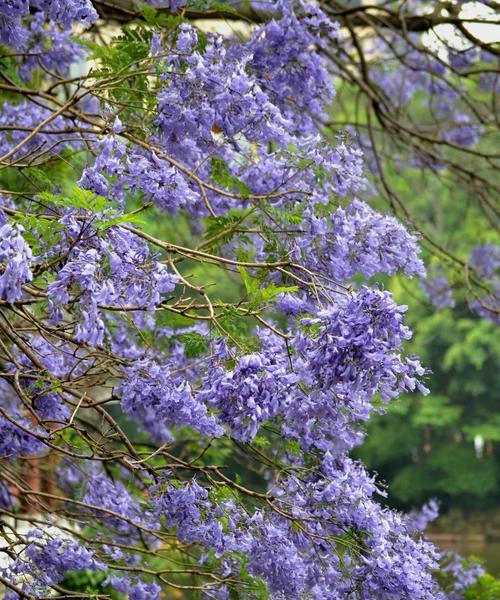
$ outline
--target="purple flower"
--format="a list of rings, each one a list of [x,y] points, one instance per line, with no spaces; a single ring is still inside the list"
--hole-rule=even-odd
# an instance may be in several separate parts
[[[435,520],[439,515],[439,503],[435,499],[431,499],[418,511],[413,511],[408,514],[408,520],[407,527],[410,532],[423,532],[429,523]]]
[[[488,245],[484,245],[480,246],[476,246],[472,251],[470,255],[470,262],[477,271],[481,277],[489,279],[493,278],[495,275],[499,276],[500,262],[500,246]]]
[[[420,281],[420,286],[431,303],[439,310],[441,310],[447,307],[453,308],[455,306],[455,302],[453,298],[452,291],[448,281],[445,276],[438,273],[431,273],[425,278]]]
[[[168,364],[162,364],[149,360],[137,361],[133,367],[125,369],[123,373],[123,380],[116,389],[116,393],[121,399],[121,407],[127,415],[142,422],[145,428],[157,436],[169,438],[169,434],[163,427],[188,425],[205,435],[220,437],[224,431],[215,418],[209,415],[206,407],[201,398],[194,395],[188,382],[172,373]]]
[[[409,276],[426,274],[423,263],[419,257],[418,236],[407,231],[395,217],[378,213],[361,201],[355,200],[346,209],[338,208],[330,218],[330,222],[325,218],[310,217],[310,229],[302,242],[310,255],[309,262],[312,268],[321,269],[340,282],[349,279],[359,272],[368,278],[378,273],[385,273],[392,275],[399,271],[403,271]],[[317,250],[310,254],[311,246]]]
[[[22,237],[23,229],[21,226],[17,226],[6,223],[0,227],[0,298],[12,303],[19,299],[22,295],[22,285],[32,280],[31,263],[32,256],[31,249]]]

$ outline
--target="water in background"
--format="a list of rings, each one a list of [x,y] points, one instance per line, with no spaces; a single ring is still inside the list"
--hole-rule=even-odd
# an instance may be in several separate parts
[[[458,538],[456,539],[448,538],[442,535],[431,535],[428,536],[440,549],[456,551],[461,555],[465,557],[474,556],[481,560],[486,570],[492,575],[496,577],[500,577],[500,541],[491,541],[487,539],[481,539],[481,535],[476,538]]]

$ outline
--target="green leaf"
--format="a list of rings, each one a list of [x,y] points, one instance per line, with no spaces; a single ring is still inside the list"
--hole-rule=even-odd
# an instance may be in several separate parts
[[[157,21],[158,11],[145,2],[136,2],[140,8],[146,22],[152,25],[155,25]]]
[[[104,220],[96,220],[94,223],[97,230],[103,231],[113,226],[119,225],[123,223],[135,223],[142,224],[146,222],[137,214],[126,213],[126,214]]]
[[[206,352],[208,347],[206,339],[202,335],[197,332],[188,332],[190,333],[183,334],[179,336],[180,341],[184,344],[184,352],[187,358],[193,359],[197,357]]]
[[[251,277],[246,269],[242,266],[238,266],[239,271],[246,289],[248,295],[253,298],[258,294],[259,290],[259,281],[255,278]]]
[[[94,214],[101,213],[107,209],[114,208],[114,204],[102,196],[98,196],[91,191],[83,189],[76,185],[71,185],[68,190],[66,195],[56,195],[47,191],[40,194],[41,200],[50,204],[62,206],[66,209],[70,207]]]
[[[285,446],[285,450],[291,454],[295,457],[299,457],[301,454],[301,448],[300,443],[296,440],[291,439],[293,440],[288,440]]]
[[[212,157],[211,162],[211,177],[213,182],[217,185],[239,194],[241,198],[245,199],[249,197],[250,193],[250,188],[244,183],[232,175],[228,165],[227,165],[226,161],[218,157]]]
[[[298,286],[293,286],[289,287],[283,286],[277,286],[273,283],[265,288],[261,288],[260,291],[261,296],[264,301],[268,301],[275,300],[277,296],[283,293],[289,293],[297,291],[299,289]]]
[[[270,441],[262,436],[258,435],[257,435],[252,442],[254,446],[260,449],[264,449],[270,445]]]

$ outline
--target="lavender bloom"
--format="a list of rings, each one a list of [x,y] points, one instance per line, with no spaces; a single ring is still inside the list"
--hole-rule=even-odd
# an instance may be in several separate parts
[[[456,305],[452,295],[452,291],[448,281],[445,276],[436,273],[434,274],[430,274],[424,279],[420,280],[420,287],[437,310],[441,310],[447,307],[453,308]]]
[[[94,571],[106,568],[93,557],[93,552],[71,540],[61,538],[45,539],[42,531],[36,530],[31,532],[32,541],[26,550],[26,554],[31,564],[38,572],[38,577],[43,584],[48,585],[62,581],[66,572],[89,569]],[[33,574],[31,567],[29,572]]]
[[[7,458],[11,460],[18,458],[20,456],[35,456],[44,452],[44,444],[34,436],[29,433],[33,428],[32,424],[20,413],[11,409],[9,412],[10,420],[0,413],[0,458]],[[18,427],[12,420],[20,424]]]
[[[85,486],[85,494],[82,501],[96,507],[95,514],[100,521],[115,531],[124,538],[138,537],[138,529],[134,525],[150,528],[155,528],[151,512],[144,509],[136,499],[132,497],[121,481],[114,482],[106,474],[102,473],[91,474]],[[125,517],[126,521],[120,518],[98,510],[99,507]]]
[[[140,580],[134,581],[126,577],[119,577],[111,576],[105,581],[108,583],[117,591],[121,594],[128,595],[129,600],[159,600],[161,588],[155,583],[145,583]]]
[[[312,338],[301,333],[297,335],[296,344],[298,351],[306,357],[304,364],[304,374],[310,384],[324,390],[332,390],[343,396],[369,398],[378,392],[385,401],[405,390],[413,390],[417,388],[426,393],[425,387],[418,380],[425,372],[418,360],[410,358],[403,360],[399,353],[403,342],[411,337],[411,332],[403,323],[403,315],[407,307],[397,306],[388,292],[362,287],[359,292],[318,314],[318,318],[302,321],[307,326],[320,326],[318,338]]]
[[[29,52],[28,56],[22,58],[19,62],[19,75],[23,81],[30,81],[34,71],[42,65],[44,69],[62,75],[67,74],[71,64],[78,62],[83,58],[83,50],[70,36],[68,31],[61,31],[54,23],[50,23],[50,28],[46,29],[46,19],[44,13],[40,12],[34,14],[27,30],[25,47]],[[46,36],[50,36],[51,42],[48,47]]]
[[[489,279],[493,278],[495,275],[499,276],[500,262],[500,246],[488,245],[484,245],[480,246],[476,246],[472,251],[470,255],[470,262],[477,271],[481,277]]]
[[[311,218],[310,230],[302,243],[304,248],[316,247],[317,251],[309,260],[312,268],[320,268],[339,281],[349,279],[359,272],[367,278],[379,273],[394,274],[398,271],[404,271],[408,276],[417,275],[422,276],[425,272],[423,262],[418,256],[420,250],[417,245],[418,237],[408,231],[393,216],[380,214],[373,210],[365,203],[355,200],[346,209],[338,208],[331,217],[330,223],[324,218]]]
[[[0,132],[0,150],[2,154],[6,153],[26,138],[27,132],[33,129],[50,116],[52,112],[47,108],[36,105],[30,102],[21,102],[17,104],[3,102],[0,111],[0,125],[5,126],[5,130]],[[12,161],[19,160],[21,164],[33,158],[38,153],[49,149],[53,153],[59,152],[68,147],[77,149],[82,147],[78,136],[73,135],[70,141],[64,131],[69,126],[65,118],[60,115],[48,123],[44,128],[42,133],[37,133],[15,153],[11,157]]]
[[[467,115],[455,115],[454,122],[455,126],[445,131],[442,136],[444,140],[457,146],[468,147],[477,143],[480,138],[480,130],[479,126],[470,122],[470,117]]]
[[[14,226],[8,223],[0,226],[0,298],[12,303],[19,299],[22,295],[22,285],[32,280],[32,273],[30,269],[32,256],[31,249],[22,237],[23,228],[19,226]]]
[[[70,27],[74,21],[81,22],[86,28],[96,21],[98,17],[97,11],[94,8],[90,0],[31,0],[32,4],[45,12],[50,20],[60,24],[66,28]]]
[[[123,374],[124,379],[116,389],[116,393],[121,399],[121,407],[127,415],[142,422],[145,428],[155,435],[162,434],[161,438],[170,437],[167,431],[161,430],[160,426],[177,426],[188,425],[206,435],[221,436],[224,431],[213,416],[208,415],[206,406],[193,394],[188,382],[170,373],[169,366],[148,360],[143,362],[137,361],[133,367],[125,370]]]
[[[488,245],[476,246],[471,253],[469,261],[480,276],[485,279],[492,289],[492,293],[486,295],[481,298],[474,297],[469,303],[470,307],[479,315],[500,325],[500,246]]]
[[[331,100],[334,94],[332,83],[322,60],[315,51],[309,49],[314,45],[325,45],[323,35],[328,39],[336,36],[338,25],[334,23],[320,10],[310,3],[300,2],[301,14],[300,19],[293,10],[293,2],[278,1],[275,6],[281,14],[279,20],[272,20],[261,28],[256,34],[250,45],[252,52],[251,67],[257,73],[259,82],[273,103],[277,105],[285,116],[292,121],[294,130],[302,132],[316,132],[316,127],[310,115],[324,115],[324,108]]]
[[[33,529],[27,533],[26,547],[21,551],[16,559],[9,563],[2,573],[6,580],[16,584],[21,580],[23,592],[27,593],[34,597],[42,597],[47,595],[52,585],[60,583],[68,571],[80,571],[87,570],[96,571],[105,570],[106,566],[95,558],[93,552],[84,546],[70,539],[59,536],[52,536],[40,529]],[[19,595],[13,592],[10,600],[17,600]]]
[[[217,409],[219,420],[230,425],[232,436],[244,441],[250,441],[255,437],[262,423],[268,420],[279,423],[284,435],[298,439],[306,448],[312,446],[343,451],[360,442],[359,434],[351,423],[366,420],[372,411],[370,400],[378,392],[385,402],[405,391],[418,389],[424,393],[429,392],[420,380],[426,372],[415,357],[402,358],[400,354],[403,342],[411,337],[410,331],[403,323],[404,307],[397,307],[389,293],[363,288],[350,298],[340,298],[337,304],[313,318],[302,319],[303,330],[297,331],[291,341],[298,354],[292,358],[286,355],[283,341],[270,332],[262,331],[259,335],[263,350],[238,359],[233,370],[229,371],[217,365],[207,370],[196,399]],[[308,328],[319,330],[317,335],[308,335]],[[329,432],[335,432],[335,443]]]
[[[0,458],[5,458],[14,460],[23,455],[30,455],[35,456],[44,452],[44,445],[35,435],[31,435],[30,431],[39,435],[40,432],[37,427],[33,427],[33,425],[25,414],[20,400],[11,387],[4,379],[0,379]]]
[[[14,499],[11,493],[11,484],[1,479],[0,480],[0,509],[8,510],[12,510],[14,503]]]
[[[0,41],[4,44],[9,45],[15,48],[19,48],[26,41],[26,34],[25,30],[21,25],[21,18],[29,12],[29,0],[7,0],[0,5]]]
[[[469,302],[469,306],[480,316],[493,322],[500,325],[500,302],[499,298],[500,290],[494,295],[487,295],[481,298],[481,300],[475,298]]]
[[[410,532],[423,532],[429,523],[435,520],[439,515],[439,504],[434,498],[425,503],[419,511],[413,511],[408,514],[408,518],[407,527]]]
[[[185,485],[166,483],[162,482],[152,488],[153,498],[153,505],[158,516],[164,519],[167,527],[176,527],[179,539],[188,543],[199,542],[222,553],[225,549],[229,548],[230,536],[224,535],[222,524],[217,518],[217,511],[208,497],[208,492],[193,479]]]
[[[307,557],[302,555],[300,551],[300,546],[296,545],[294,537],[301,537],[291,535],[290,523],[282,517],[274,516],[269,519],[265,519],[262,513],[258,512],[252,518],[251,527],[256,529],[249,554],[250,561],[249,566],[251,572],[264,578],[272,594],[284,594],[287,598],[299,598],[307,588],[308,570]]]
[[[238,360],[235,367],[231,372],[221,367],[207,370],[201,390],[197,395],[198,400],[218,409],[218,419],[230,425],[232,435],[243,441],[250,441],[255,437],[262,422],[275,418],[280,412],[298,379],[293,373],[289,373],[281,355],[272,353],[275,349],[271,345],[262,352],[245,356]]]
[[[80,320],[76,327],[76,339],[92,345],[102,344],[104,337],[105,327],[98,305],[111,305],[132,306],[141,309],[152,310],[161,302],[161,294],[173,291],[178,277],[170,273],[166,266],[154,260],[150,255],[147,245],[124,229],[118,227],[109,229],[106,237],[93,237],[73,249],[64,267],[59,271],[55,281],[48,286],[48,291],[54,322],[60,321],[62,316],[60,309],[71,301],[75,293],[79,296],[78,305],[80,312]]]
[[[448,596],[448,600],[462,600],[463,595],[467,588],[477,581],[485,572],[482,566],[475,562],[466,561],[460,556],[453,552],[445,552],[444,557],[448,562],[442,568],[443,571],[452,575],[453,579],[452,591]]]
[[[477,50],[474,48],[469,49],[460,51],[449,49],[448,54],[448,58],[450,63],[453,68],[458,69],[465,69],[471,67],[475,61],[479,58]]]
[[[29,25],[29,20],[31,13],[35,13],[33,19],[39,23],[43,20],[59,24],[66,29],[70,28],[73,22],[79,22],[87,28],[98,19],[98,15],[92,4],[91,0],[4,0],[0,6],[0,41],[15,49],[20,50],[30,40]],[[60,36],[56,32],[56,39]],[[74,47],[72,43],[69,44]]]

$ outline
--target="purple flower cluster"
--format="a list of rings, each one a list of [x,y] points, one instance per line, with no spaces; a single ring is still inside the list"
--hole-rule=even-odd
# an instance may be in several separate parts
[[[67,29],[75,22],[79,22],[85,26],[89,26],[97,20],[98,15],[90,0],[6,0],[0,4],[0,41],[5,44],[18,49],[30,38],[26,25],[31,13],[35,14],[36,19],[40,12],[45,19],[58,24]]]
[[[42,454],[45,448],[43,444],[36,436],[42,433],[38,426],[34,426],[33,422],[29,415],[27,410],[15,392],[13,388],[3,377],[0,381],[0,458],[16,459],[22,456],[34,456]]]
[[[37,155],[50,153],[55,154],[66,148],[81,148],[80,136],[74,134],[70,138],[65,131],[68,126],[68,121],[60,115],[49,120],[43,128],[25,143],[24,142],[30,131],[52,116],[50,109],[27,101],[16,104],[3,102],[0,112],[0,151],[2,155],[10,152],[23,142],[21,148],[11,154],[11,160],[15,163],[25,164],[34,159]]]
[[[29,81],[34,73],[40,66],[46,71],[62,75],[67,74],[71,64],[77,63],[84,57],[83,50],[71,37],[69,32],[61,29],[52,21],[47,28],[46,18],[42,11],[34,14],[29,24],[24,47],[29,51],[25,57],[19,61],[19,75],[24,81]],[[50,38],[50,43],[46,42]]]
[[[120,481],[114,482],[105,473],[98,473],[90,476],[86,484],[86,491],[82,501],[93,506],[106,509],[133,521],[139,518],[142,512],[139,503],[131,497],[124,485]],[[105,520],[120,533],[129,533],[133,527],[126,522],[117,517],[109,516],[105,515]]]
[[[452,590],[448,597],[449,600],[462,600],[464,593],[468,587],[477,581],[485,572],[483,567],[479,564],[473,561],[467,561],[457,554],[453,552],[448,552],[443,556],[447,562],[442,568],[443,572],[451,575],[453,579]]]
[[[481,245],[483,246],[478,246],[473,249],[470,255],[470,262],[477,271],[480,276],[486,279],[491,279],[496,276],[499,277],[500,263],[500,246],[488,245]]]
[[[455,305],[455,300],[453,299],[452,290],[448,281],[444,275],[438,272],[436,273],[431,273],[424,279],[420,280],[420,286],[427,297],[436,309],[441,310],[447,307],[453,308]]]
[[[161,301],[163,294],[173,291],[178,277],[171,273],[166,265],[159,262],[152,257],[146,244],[123,228],[111,226],[105,236],[92,235],[75,244],[64,266],[58,273],[56,278],[48,287],[49,302],[52,308],[52,317],[55,322],[60,322],[63,317],[61,309],[77,296],[80,319],[75,331],[77,340],[95,345],[103,343],[105,326],[99,310],[99,305],[131,307],[141,310],[153,310]],[[78,234],[88,234],[83,227]]]
[[[344,209],[339,207],[330,217],[310,218],[310,228],[306,235],[301,237],[300,244],[307,251],[311,268],[322,271],[340,282],[350,279],[357,273],[361,273],[364,277],[369,278],[379,273],[385,273],[392,275],[401,270],[410,276],[416,275],[423,276],[425,272],[423,262],[419,257],[418,238],[415,234],[408,232],[394,216],[380,214],[363,202],[355,200]],[[311,255],[311,248],[316,250]]]
[[[296,346],[299,353],[306,357],[309,384],[323,390],[331,390],[345,398],[354,397],[369,398],[378,392],[386,402],[403,391],[419,388],[422,392],[426,392],[419,379],[425,372],[416,358],[402,359],[400,354],[402,343],[412,337],[409,328],[403,324],[403,315],[407,308],[396,305],[390,293],[364,286],[351,297],[343,298],[313,319],[304,319],[303,324],[307,326],[319,326],[318,336],[314,337],[302,334],[298,337]]]
[[[168,528],[177,528],[177,536],[181,541],[189,543],[201,543],[222,553],[226,547],[228,542],[225,538],[221,521],[217,517],[223,516],[209,499],[207,490],[199,485],[196,480],[192,480],[186,484],[163,482],[152,488],[154,509],[157,515],[163,519]]]
[[[0,478],[0,509],[11,510],[14,504],[14,500],[11,491],[11,485],[7,482]]]
[[[94,570],[98,570],[103,567],[93,556],[93,552],[73,541],[68,539],[60,538],[44,539],[44,535],[42,531],[36,531],[31,532],[32,541],[26,550],[26,555],[32,566],[36,568],[39,572],[40,581],[45,584],[48,585],[62,581],[66,572],[70,571],[87,569]],[[30,567],[30,573],[33,574],[33,570]]]
[[[500,246],[490,245],[482,245],[474,248],[470,255],[469,261],[480,277],[484,279],[493,292],[480,298],[475,296],[470,302],[470,306],[477,314],[500,325]]]
[[[439,515],[439,504],[434,498],[425,503],[419,511],[412,511],[408,516],[408,524],[407,526],[409,531],[423,532],[429,523],[435,520]]]
[[[9,418],[2,412],[7,409],[3,405],[0,413],[0,458],[7,458],[12,460],[24,456],[35,456],[44,452],[44,445],[35,436],[30,433],[33,429],[33,425],[29,421],[26,416],[14,409],[9,410]],[[2,404],[6,403],[2,398]]]
[[[13,225],[6,223],[0,227],[0,298],[10,303],[20,299],[22,295],[22,286],[26,283],[32,280],[31,264],[32,254],[31,249],[25,241],[22,235],[23,231],[22,227]]]
[[[272,20],[257,32],[250,45],[253,54],[250,65],[257,75],[259,83],[285,117],[291,120],[294,124],[292,131],[301,132],[317,130],[311,115],[324,116],[324,108],[331,100],[334,93],[332,83],[322,59],[314,52],[305,50],[314,47],[326,45],[327,40],[335,37],[338,26],[314,5],[306,2],[297,2],[295,8],[299,8],[299,16],[293,9],[293,3],[281,0],[272,8],[279,10],[280,20]]]
[[[110,583],[115,590],[120,593],[127,596],[130,600],[159,600],[161,588],[157,583],[145,583],[140,580],[135,580],[125,577],[119,577],[111,576],[106,581]]]
[[[187,169],[196,169],[197,175],[207,182],[214,174],[206,155],[213,156],[227,164],[235,178],[248,187],[249,192],[267,194],[280,189],[286,184],[298,193],[284,195],[275,201],[294,205],[308,195],[310,205],[326,203],[335,193],[342,196],[365,187],[360,150],[339,140],[333,148],[318,134],[316,119],[333,95],[328,69],[313,47],[322,44],[322,34],[334,35],[336,29],[321,12],[308,3],[300,3],[301,17],[296,16],[290,3],[280,1],[277,5],[279,17],[255,31],[247,43],[227,44],[222,36],[209,35],[206,46],[201,50],[197,31],[191,26],[181,25],[173,50],[166,59],[164,85],[158,95],[157,137],[153,140],[162,152],[178,161]],[[198,186],[186,173],[158,153],[135,148],[125,153],[125,145],[112,137],[101,144],[95,165],[86,169],[81,184],[98,193],[123,198],[126,192],[140,192],[144,200],[152,200],[158,207],[174,214],[183,208],[196,216],[207,215],[206,198],[218,213],[249,204],[244,194],[233,188],[236,198],[229,199],[209,189],[204,199]],[[157,53],[158,38],[152,53]],[[257,162],[253,159],[257,151],[259,158]],[[113,179],[107,182],[103,174]]]
[[[147,563],[142,551],[186,552],[210,580],[202,587],[207,596],[227,598],[235,581],[264,586],[275,599],[445,599],[431,573],[437,568],[437,553],[420,532],[437,511],[433,503],[409,518],[382,506],[374,497],[382,492],[361,464],[348,456],[364,435],[363,426],[376,406],[409,391],[427,392],[423,365],[403,350],[412,333],[404,323],[405,306],[397,306],[391,294],[376,286],[341,286],[355,277],[370,278],[380,273],[425,276],[416,236],[395,219],[354,198],[365,186],[362,152],[343,135],[328,143],[317,128],[335,94],[329,68],[319,49],[337,37],[337,26],[311,1],[253,3],[274,16],[239,40],[200,32],[182,21],[171,32],[155,31],[146,61],[158,68],[147,77],[152,99],[151,131],[134,143],[135,125],[128,127],[125,106],[118,119],[109,106],[100,116],[112,124],[87,142],[96,159],[84,168],[75,197],[60,197],[60,191],[10,202],[12,207],[44,219],[46,237],[26,219],[35,256],[7,211],[0,213],[0,297],[4,311],[30,323],[8,338],[0,390],[0,458],[14,460],[48,451],[42,440],[50,439],[50,451],[65,453],[57,468],[57,484],[82,523],[97,524],[96,552],[70,538],[34,531],[3,573],[9,582],[24,578],[23,591],[31,597],[47,596],[69,571],[104,571],[109,585],[132,600],[158,599],[161,591],[157,582],[138,580],[133,569],[154,569],[162,554]],[[0,6],[0,38],[13,49],[25,46],[34,52],[19,63],[20,75],[27,80],[38,64],[61,75],[80,53],[65,41],[72,23],[92,24],[98,17],[90,0],[8,0]],[[67,115],[49,120],[52,110],[29,101],[5,105],[0,121],[0,151],[22,166],[40,152],[87,148],[80,139],[66,139]],[[151,248],[155,239],[127,225],[129,205],[143,202],[188,222],[197,249],[175,248],[175,274]],[[236,273],[241,264],[247,296],[239,304],[217,300],[213,314],[189,296],[189,262],[193,257]],[[409,85],[396,84],[391,66],[381,67],[373,82],[384,89],[387,108],[412,100],[420,89],[429,90],[446,65],[408,52]],[[266,466],[259,492],[210,461],[221,447],[253,452]],[[484,246],[474,249],[469,262],[478,276],[495,282],[499,261],[498,248]],[[474,144],[478,131],[459,113],[442,138],[454,146]],[[232,226],[220,250],[198,245],[201,234],[212,236],[208,226],[223,227]],[[450,288],[431,276],[423,284],[441,307],[452,302]],[[26,313],[5,305],[20,300],[34,272],[38,275]],[[460,592],[480,573],[450,567]],[[264,325],[248,334],[240,324],[246,310]],[[453,106],[451,90],[440,90],[446,101],[435,110],[444,118]],[[127,417],[140,424],[139,443],[126,436],[134,427]],[[92,106],[85,126],[95,123],[95,97],[80,115]],[[46,125],[24,144],[26,133],[47,119]],[[203,319],[203,323],[186,327],[182,317]],[[164,2],[174,13],[186,3]],[[0,502],[10,502],[1,480]],[[269,457],[258,446],[270,444]],[[58,234],[47,242],[52,226]],[[449,60],[461,69],[457,56]]]
[[[287,403],[291,401],[299,378],[294,374],[289,372],[289,364],[283,361],[283,349],[277,340],[270,336],[263,339],[265,346],[262,351],[241,357],[237,362],[233,370],[228,370],[222,366],[208,369],[203,380],[201,390],[196,396],[199,400],[217,409],[217,418],[230,426],[232,436],[243,441],[249,441],[253,439],[264,421],[271,420],[280,414]]]
[[[3,569],[3,576],[12,583],[22,582],[21,588],[24,595],[36,598],[43,597],[50,592],[50,586],[61,583],[68,571],[78,571],[87,569],[93,571],[105,570],[105,566],[95,558],[92,550],[67,537],[51,535],[42,529],[33,529],[27,533],[25,547],[19,551],[17,558],[10,562],[7,567]],[[10,592],[6,597],[10,600],[16,600],[21,597],[16,592]]]
[[[148,360],[136,361],[133,367],[125,369],[123,373],[123,379],[116,389],[116,393],[121,399],[122,410],[130,417],[140,421],[146,429],[156,438],[170,439],[171,437],[165,427],[188,425],[206,435],[220,437],[224,431],[214,416],[209,415],[205,404],[194,395],[189,384],[185,379],[175,376],[168,364],[163,364]]]
[[[403,392],[418,389],[424,393],[428,392],[421,380],[425,371],[416,357],[401,357],[402,343],[412,335],[403,322],[405,307],[397,306],[389,293],[364,287],[354,294],[341,297],[326,310],[319,312],[316,317],[303,318],[290,343],[295,350],[294,356],[287,356],[286,347],[283,340],[271,332],[265,331],[260,332],[261,351],[238,358],[233,369],[229,371],[221,365],[208,369],[196,398],[200,401],[217,409],[217,418],[230,426],[232,437],[248,442],[254,438],[263,422],[273,421],[279,424],[284,435],[298,440],[307,448],[312,446],[341,452],[359,443],[360,434],[354,423],[366,420],[372,411],[371,400],[378,393],[385,402]]]

